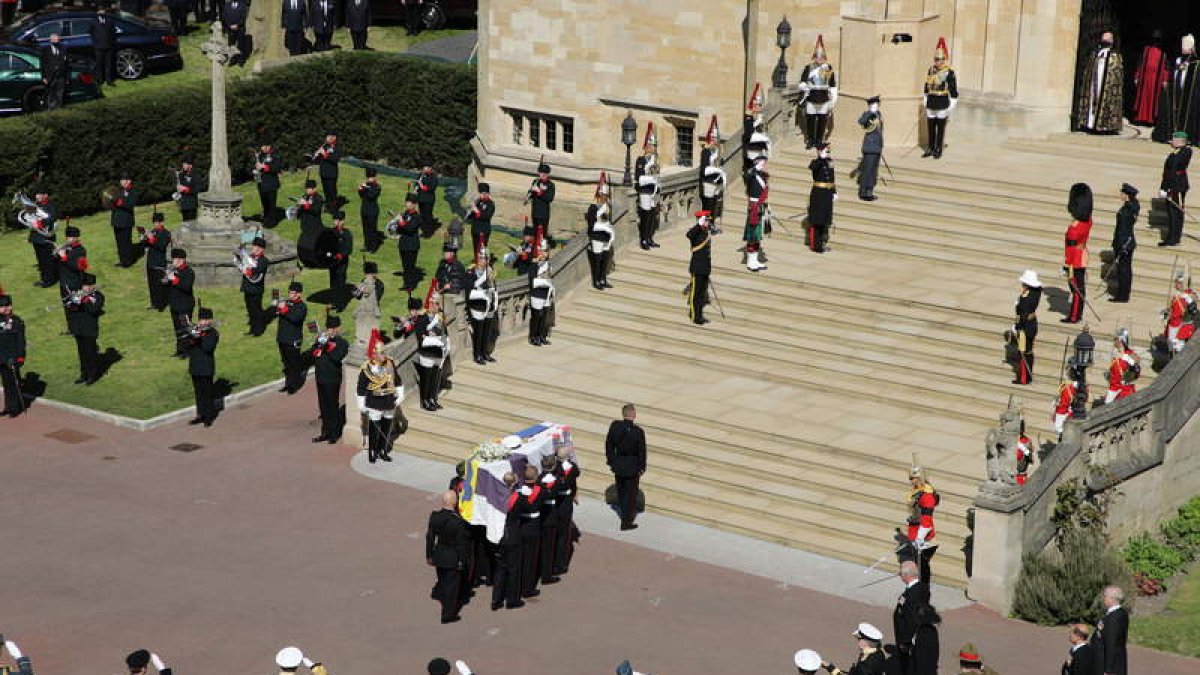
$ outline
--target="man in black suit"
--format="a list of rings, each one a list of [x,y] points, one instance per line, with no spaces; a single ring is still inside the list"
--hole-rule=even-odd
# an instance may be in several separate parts
[[[1068,639],[1072,646],[1067,659],[1062,666],[1062,675],[1096,675],[1098,671],[1098,658],[1095,647],[1089,642],[1091,635],[1089,626],[1085,624],[1069,624],[1068,629]]]
[[[607,463],[615,478],[618,510],[621,518],[620,530],[632,530],[638,527],[634,521],[637,514],[637,498],[640,476],[645,472],[647,460],[646,444],[644,431],[634,423],[636,416],[635,406],[630,402],[622,407],[622,419],[611,423],[605,442]]]
[[[176,36],[182,35],[187,30],[187,15],[191,6],[190,0],[166,0],[165,4],[168,9],[172,30]]]
[[[350,32],[355,50],[367,50],[368,28],[371,23],[370,0],[346,0],[346,25]]]
[[[115,83],[116,78],[114,52],[116,45],[116,27],[104,8],[99,8],[96,19],[89,28],[90,34],[95,56],[95,73],[98,83],[111,85]]]
[[[189,359],[189,372],[193,385],[197,416],[188,422],[193,425],[204,423],[204,427],[210,427],[215,419],[217,414],[213,398],[213,388],[215,373],[215,351],[219,342],[219,334],[212,324],[213,314],[211,308],[203,307],[199,309],[197,323],[183,339],[184,347]]]
[[[283,0],[281,23],[281,27],[285,32],[285,45],[290,55],[295,56],[305,53],[305,43],[304,32],[308,22],[307,13],[308,15],[307,0]]]
[[[66,48],[60,44],[60,36],[55,33],[50,35],[50,43],[42,48],[40,54],[40,61],[42,80],[46,88],[45,98],[47,110],[54,110],[63,107],[69,71]]]
[[[229,45],[237,48],[241,52],[231,60],[230,65],[244,65],[247,59],[246,35],[249,4],[247,0],[231,0],[225,6],[221,21],[225,30]]]
[[[1128,611],[1122,606],[1125,594],[1119,587],[1110,586],[1105,588],[1102,594],[1102,603],[1105,608],[1105,614],[1097,624],[1094,642],[1098,646],[1101,666],[1096,672],[1105,675],[1128,675],[1126,643],[1129,621]]]
[[[310,23],[314,33],[315,51],[325,51],[332,48],[332,35],[336,26],[336,6],[333,0],[314,0],[310,12]]]
[[[916,561],[906,560],[900,564],[899,577],[905,585],[905,589],[899,599],[895,608],[893,618],[894,638],[896,643],[899,672],[904,674],[911,673],[914,660],[914,647],[918,631],[922,623],[920,615],[924,606],[929,605],[930,593],[928,585],[920,580],[920,572]]]
[[[466,523],[457,512],[458,494],[452,490],[442,493],[442,509],[431,513],[426,535],[426,563],[437,568],[437,581],[431,596],[441,602],[441,624],[459,621],[460,595],[462,579],[470,549],[470,534]]]

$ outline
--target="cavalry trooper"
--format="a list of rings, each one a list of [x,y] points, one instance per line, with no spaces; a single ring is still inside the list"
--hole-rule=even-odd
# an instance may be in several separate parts
[[[1017,353],[1016,374],[1013,384],[1031,384],[1034,365],[1034,344],[1038,331],[1038,323],[1036,312],[1040,304],[1042,292],[1042,285],[1035,271],[1026,269],[1019,279],[1021,290],[1015,304],[1015,317],[1013,333]]]
[[[1134,382],[1140,375],[1140,359],[1130,347],[1130,339],[1128,330],[1123,328],[1118,330],[1114,338],[1113,351],[1113,357],[1109,367],[1109,384],[1105,399],[1106,404],[1110,403],[1133,394],[1136,389]]]
[[[164,215],[156,210],[152,215],[152,228],[146,231],[139,227],[141,243],[145,251],[146,265],[146,275],[150,304],[148,308],[160,312],[166,309],[168,301],[167,289],[161,281],[168,264],[167,254],[172,248],[172,233],[165,228]]]
[[[356,399],[362,418],[364,440],[368,451],[368,462],[373,463],[379,460],[391,462],[390,454],[395,433],[396,415],[400,412],[399,403],[403,400],[404,390],[397,364],[380,349],[382,345],[378,329],[373,329],[367,348],[367,357],[360,369],[356,386]]]
[[[445,330],[445,319],[438,311],[437,300],[433,300],[428,306],[433,315],[423,334],[417,335],[418,345],[414,364],[418,376],[421,405],[422,409],[433,412],[442,408],[438,399],[441,390],[443,369],[449,355],[449,346]]]
[[[804,106],[806,149],[810,149],[827,140],[829,129],[828,122],[838,99],[838,87],[835,73],[832,66],[828,63],[822,35],[818,35],[812,55],[812,60],[804,69],[800,77],[799,88],[802,93],[801,102]]]
[[[944,37],[940,37],[935,50],[933,65],[928,69],[924,89],[924,105],[927,124],[928,146],[922,157],[941,158],[944,146],[947,121],[957,104],[958,92],[955,71],[950,68],[948,51]]]
[[[767,223],[768,215],[767,207],[769,187],[769,174],[766,169],[767,159],[761,156],[756,158],[744,177],[748,201],[746,222],[743,234],[745,245],[746,266],[749,271],[756,272],[766,269],[765,260],[761,247],[761,243]]]
[[[615,234],[611,221],[610,188],[607,181],[606,173],[602,171],[594,196],[594,203],[590,205],[585,215],[589,247],[587,251],[593,288],[600,290],[612,287],[607,278],[613,255],[612,250]]]
[[[706,140],[707,148],[701,153],[701,169],[700,184],[701,210],[706,210],[713,214],[713,233],[719,233],[716,223],[720,218],[723,210],[723,200],[728,181],[727,172],[723,169],[718,145],[719,141],[716,116],[714,114]]]
[[[760,84],[756,82],[754,90],[748,102],[743,120],[742,143],[744,148],[742,173],[750,168],[754,161],[760,157],[770,158],[772,146],[770,137],[766,134],[765,123],[762,116],[762,111],[765,103]]]
[[[551,277],[551,266],[546,254],[542,253],[538,257],[535,264],[531,266],[529,274],[531,315],[529,327],[529,344],[536,346],[547,346],[551,344],[548,339],[550,328],[550,313],[554,305],[555,295],[554,283]]]
[[[661,189],[658,176],[659,170],[657,151],[657,139],[652,122],[648,127],[644,147],[644,155],[638,158],[635,171],[638,196],[637,210],[640,245],[643,250],[660,246],[654,241]]]
[[[703,315],[703,310],[708,301],[709,277],[711,273],[711,234],[709,230],[710,212],[702,210],[694,214],[697,220],[686,234],[690,247],[689,273],[691,278],[687,291],[689,318],[694,324],[703,325],[709,322]]]
[[[490,355],[494,346],[495,326],[498,309],[498,294],[495,283],[495,274],[490,264],[488,250],[485,248],[481,250],[467,278],[468,287],[466,291],[474,361],[481,366],[496,360]]]
[[[933,485],[925,479],[922,468],[913,466],[910,472],[910,492],[909,496],[910,510],[908,525],[907,540],[910,546],[901,555],[902,560],[915,560],[919,563],[920,580],[927,585],[931,577],[931,561],[939,544],[935,542],[936,534],[933,517],[935,509],[940,504],[940,497]]]
[[[819,154],[808,164],[812,177],[807,217],[808,227],[808,244],[811,251],[822,254],[828,250],[827,245],[830,227],[833,219],[833,203],[837,196],[835,182],[835,175],[830,147],[827,143],[822,143],[817,146]]]

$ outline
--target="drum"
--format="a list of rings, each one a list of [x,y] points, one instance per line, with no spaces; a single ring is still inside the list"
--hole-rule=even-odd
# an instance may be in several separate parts
[[[323,227],[302,232],[297,242],[297,248],[298,258],[304,267],[323,269],[330,267],[337,250],[338,238],[332,228]]]

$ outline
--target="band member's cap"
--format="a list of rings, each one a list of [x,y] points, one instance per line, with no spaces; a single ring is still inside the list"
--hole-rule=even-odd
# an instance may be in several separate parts
[[[860,623],[853,634],[857,637],[877,641],[882,641],[883,635],[881,631],[870,623]]]
[[[150,662],[150,652],[144,649],[140,649],[131,653],[126,657],[125,661],[128,667],[132,671],[139,670],[147,667]]]
[[[186,154],[182,156],[181,161],[182,164],[189,164],[189,165],[194,163],[194,157],[190,154]]]
[[[82,285],[95,285],[97,280],[93,274],[87,273],[83,273],[81,277],[81,281]]]
[[[288,291],[303,292],[303,284],[298,281],[292,281],[290,284],[289,282]]]
[[[341,210],[333,212],[333,219],[336,221],[340,221],[345,219],[345,212]]]
[[[1187,141],[1189,137],[1185,131],[1175,131],[1172,135],[1172,139],[1181,139]]]
[[[333,129],[327,129],[325,133],[326,136],[332,136],[336,137],[338,134],[337,130]]]
[[[307,179],[304,184],[304,188],[317,188],[317,182],[312,179]]]
[[[959,657],[959,661],[968,664],[982,665],[982,659],[977,649],[974,644],[967,642],[960,648]]]
[[[699,210],[694,213],[695,218],[699,218],[710,217],[713,213],[709,210]]]
[[[256,237],[251,241],[252,245],[264,248],[266,247],[267,243],[265,239],[261,237]]]
[[[1042,284],[1041,283],[1036,272],[1032,270],[1026,269],[1019,278],[1020,283],[1031,288],[1040,288]]]
[[[341,326],[341,320],[339,316],[331,316],[327,319],[326,324],[327,328],[337,328]]]
[[[70,237],[81,237],[81,232],[78,227],[72,226],[67,226],[65,230],[65,236]]]
[[[0,307],[7,307],[12,305],[12,301],[11,296],[4,294],[0,293]]]
[[[417,203],[417,195],[411,192],[406,194],[405,199],[406,202]]]
[[[427,671],[429,675],[449,675],[451,671],[451,664],[445,659],[440,657],[431,660],[427,666]]]
[[[367,167],[365,170],[365,175],[368,177],[374,177],[378,175],[376,169]]]
[[[423,302],[418,298],[410,297],[408,301],[407,306],[409,310],[418,310],[423,308]]]
[[[213,309],[206,307],[201,307],[198,311],[198,320],[209,320],[213,319]]]
[[[1120,190],[1123,193],[1131,197],[1136,197],[1139,192],[1137,188],[1127,183],[1122,183]]]
[[[444,243],[442,249],[442,253],[455,253],[457,249],[449,243]]]
[[[809,649],[801,649],[794,654],[794,663],[799,670],[807,672],[814,672],[820,669],[822,660],[820,656],[816,651]]]
[[[867,105],[875,104],[879,104],[881,100],[880,96],[876,95],[871,97],[866,100]]]
[[[276,656],[276,662],[279,667],[285,669],[293,669],[298,668],[303,661],[303,653],[296,647],[291,646],[281,649]]]
[[[165,218],[164,214],[156,211],[152,215],[152,219],[151,219],[153,223],[157,223],[164,222]]]
[[[171,251],[171,258],[177,258],[186,259],[187,255],[186,250],[181,248],[173,248]]]
[[[545,163],[540,163],[537,169],[539,173],[543,173],[548,174],[552,171],[549,165]]]
[[[126,169],[122,169],[118,174],[120,181],[129,180],[133,180],[132,171]]]
[[[365,261],[363,264],[363,270],[364,274],[378,274],[378,264],[373,261]]]
[[[480,182],[477,186],[477,191],[480,193],[490,193],[490,185],[485,182]]]

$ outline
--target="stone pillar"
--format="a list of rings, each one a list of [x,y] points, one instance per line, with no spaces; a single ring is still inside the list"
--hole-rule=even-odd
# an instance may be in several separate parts
[[[743,111],[751,95],[756,81],[760,81],[765,89],[770,89],[769,73],[764,80],[757,72],[757,50],[759,30],[759,10],[760,0],[746,0],[746,14],[744,26],[744,64],[743,93],[740,106]]]
[[[254,0],[251,5],[248,29],[253,41],[253,54],[255,58],[252,70],[257,73],[262,71],[265,63],[286,61],[289,57],[284,42],[284,35],[280,25],[283,4],[281,0]]]
[[[1024,549],[1022,541],[1024,526],[1024,513],[1020,510],[1005,512],[986,507],[977,500],[975,507],[974,529],[971,554],[972,574],[968,586],[968,597],[1004,615],[1011,610],[1013,593],[1020,570]]]

